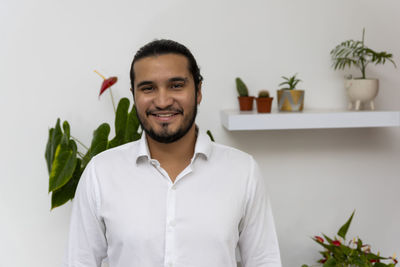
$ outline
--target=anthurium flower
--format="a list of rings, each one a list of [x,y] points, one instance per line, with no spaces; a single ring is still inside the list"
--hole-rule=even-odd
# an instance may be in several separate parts
[[[335,246],[340,246],[341,245],[340,241],[336,240],[332,241],[332,244]]]
[[[105,80],[103,81],[99,95],[99,98],[101,94],[106,90],[116,83],[118,79],[118,78],[114,76],[107,79],[103,79]]]
[[[324,239],[323,238],[319,236],[316,236],[314,237],[316,241],[317,240],[319,242],[323,243],[324,241]]]

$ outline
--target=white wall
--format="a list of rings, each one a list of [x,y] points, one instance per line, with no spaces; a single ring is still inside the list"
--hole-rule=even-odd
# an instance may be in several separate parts
[[[400,2],[395,0],[347,0],[325,1],[316,0],[234,1],[132,1],[106,1],[2,0],[0,4],[0,83],[1,144],[0,211],[0,266],[24,267],[29,266],[52,267],[60,265],[66,242],[71,203],[50,212],[50,197],[47,193],[48,177],[44,156],[48,128],[54,125],[57,117],[70,121],[73,135],[89,144],[93,130],[103,121],[113,122],[113,112],[108,94],[98,100],[97,95],[101,80],[92,70],[97,69],[107,76],[118,75],[119,81],[114,88],[115,97],[130,96],[128,71],[134,53],[143,44],[156,38],[171,38],[186,44],[196,56],[205,78],[198,122],[202,129],[211,129],[217,141],[237,147],[254,155],[261,165],[268,180],[284,266],[297,266],[317,260],[319,248],[309,237],[322,232],[332,236],[355,208],[356,215],[349,233],[350,238],[358,235],[385,255],[400,254],[400,140],[400,128],[228,132],[220,124],[219,109],[237,107],[234,77],[241,76],[255,95],[260,88],[275,91],[282,75],[290,75],[298,72],[306,92],[305,108],[341,108],[346,106],[342,82],[345,72],[333,71],[330,67],[329,51],[338,43],[347,39],[361,37],[362,28],[366,26],[366,42],[374,49],[391,51],[400,66]],[[381,90],[376,101],[378,109],[400,109],[399,70],[387,64],[379,67],[370,66],[368,75],[381,78]]]

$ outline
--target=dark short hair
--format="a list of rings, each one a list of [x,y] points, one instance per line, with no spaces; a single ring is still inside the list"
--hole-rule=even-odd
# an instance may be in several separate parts
[[[202,75],[200,74],[200,70],[195,59],[193,55],[188,48],[181,44],[172,40],[162,39],[160,40],[155,40],[145,45],[138,50],[133,59],[131,66],[130,72],[130,76],[132,92],[134,92],[134,83],[135,79],[134,66],[135,62],[143,58],[153,56],[168,54],[177,54],[185,56],[187,58],[189,65],[189,70],[193,77],[194,82],[196,91],[197,92],[199,88],[199,84],[203,79]]]

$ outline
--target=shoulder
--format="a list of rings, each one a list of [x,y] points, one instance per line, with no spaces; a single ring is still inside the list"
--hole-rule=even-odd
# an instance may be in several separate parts
[[[245,171],[243,172],[248,172],[253,170],[254,166],[256,163],[252,155],[248,154],[248,153],[233,147],[213,142],[212,144],[212,148],[211,161],[213,161],[228,167],[232,170],[236,170],[240,169],[240,172]]]
[[[139,140],[135,141],[124,144],[110,149],[108,149],[98,154],[91,159],[92,164],[99,165],[108,165],[114,163],[121,162],[121,163],[128,159],[132,160],[133,159],[135,160],[139,150]]]
[[[226,157],[226,159],[233,160],[254,161],[254,159],[252,155],[248,154],[248,153],[233,147],[213,142],[212,144],[213,148],[213,157],[218,157],[218,158],[222,157]]]

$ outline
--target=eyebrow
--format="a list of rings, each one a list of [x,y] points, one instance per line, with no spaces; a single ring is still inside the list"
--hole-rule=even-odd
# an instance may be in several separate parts
[[[175,81],[187,82],[188,80],[188,78],[186,77],[173,77],[169,79],[168,78],[168,82],[177,82]],[[151,81],[143,81],[137,84],[137,86],[138,88],[145,85],[151,85],[154,83]]]

